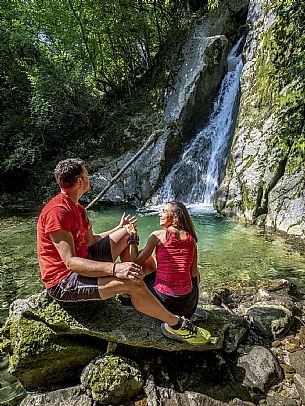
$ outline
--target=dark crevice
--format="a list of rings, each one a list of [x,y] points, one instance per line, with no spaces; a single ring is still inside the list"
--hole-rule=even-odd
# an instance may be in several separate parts
[[[262,181],[261,183],[258,192],[256,207],[254,214],[255,219],[256,218],[261,215],[266,214],[268,214],[269,195],[271,191],[276,185],[281,178],[282,178],[285,173],[285,169],[287,164],[289,153],[279,162],[277,170],[273,178],[267,187]]]

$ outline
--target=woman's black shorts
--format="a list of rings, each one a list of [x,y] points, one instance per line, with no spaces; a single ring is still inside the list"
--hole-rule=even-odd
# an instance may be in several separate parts
[[[154,289],[155,278],[157,273],[155,272],[149,274],[144,277],[144,281],[148,288],[168,310],[174,314],[182,316],[191,317],[195,311],[198,303],[199,292],[198,288],[197,277],[193,278],[192,279],[193,288],[191,292],[185,295],[175,296],[168,295],[161,293]]]

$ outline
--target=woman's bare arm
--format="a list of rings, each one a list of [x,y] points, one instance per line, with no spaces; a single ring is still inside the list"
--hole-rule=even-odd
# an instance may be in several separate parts
[[[198,258],[197,249],[197,245],[195,245],[195,250],[193,260],[191,267],[191,276],[193,277],[197,277],[198,285],[200,282],[200,275],[198,271],[197,262],[197,256]]]
[[[138,253],[138,248],[137,244],[132,244],[131,247],[131,260],[140,265],[148,258],[151,256],[156,247],[160,241],[160,240],[158,235],[160,231],[157,231],[152,233],[149,237],[145,247],[139,252]]]

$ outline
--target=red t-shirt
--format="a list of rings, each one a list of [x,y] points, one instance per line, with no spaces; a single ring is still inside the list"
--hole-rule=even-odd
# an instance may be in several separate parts
[[[39,217],[37,227],[37,246],[38,258],[42,279],[47,289],[54,286],[71,273],[67,268],[60,256],[50,237],[51,232],[62,230],[72,233],[74,241],[76,256],[83,258],[88,257],[88,251],[86,243],[86,235],[88,230],[91,226],[84,208],[80,203],[76,204],[63,193],[60,193],[44,206],[44,207]]]
[[[193,237],[189,234],[187,239],[183,240],[177,238],[171,230],[167,229],[167,238],[164,244],[157,245],[156,249],[157,271],[154,286],[155,289],[164,294],[177,296],[187,294],[192,290],[191,266],[194,258],[195,248],[195,243]]]

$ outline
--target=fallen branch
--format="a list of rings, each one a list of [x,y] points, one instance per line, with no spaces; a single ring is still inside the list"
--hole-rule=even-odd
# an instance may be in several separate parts
[[[235,315],[234,311],[227,306],[222,300],[221,302],[221,306],[232,315]]]
[[[104,189],[86,206],[86,210],[92,207],[109,189],[117,180],[122,174],[133,162],[137,160],[137,159],[151,144],[157,140],[159,136],[163,133],[164,130],[158,130],[154,132],[153,132],[146,142],[145,143],[140,149],[121,169],[108,183]]]

